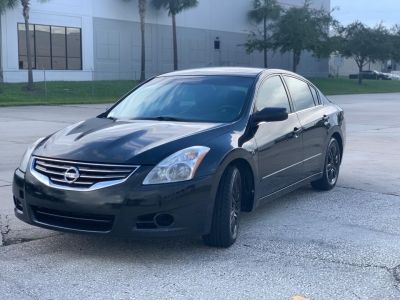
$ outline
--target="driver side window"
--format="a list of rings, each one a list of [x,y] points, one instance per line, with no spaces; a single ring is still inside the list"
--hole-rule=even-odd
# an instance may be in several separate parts
[[[288,113],[291,113],[288,97],[284,86],[280,77],[278,76],[274,76],[269,78],[264,81],[259,89],[256,101],[256,108],[258,112],[265,108],[286,108]]]

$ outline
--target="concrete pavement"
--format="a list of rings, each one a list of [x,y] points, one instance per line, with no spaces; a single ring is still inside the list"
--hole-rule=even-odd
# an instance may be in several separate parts
[[[104,105],[85,106],[0,108],[0,227],[3,244],[0,248],[0,299],[72,299],[77,298],[100,299],[172,299],[287,299],[299,295],[313,299],[400,299],[400,232],[400,102],[400,94],[379,94],[330,97],[345,109],[348,126],[348,139],[339,183],[336,189],[329,193],[316,192],[307,187],[266,205],[253,213],[244,215],[239,240],[232,248],[223,250],[204,247],[200,239],[137,240],[133,241],[64,234],[32,227],[20,222],[13,217],[10,185],[12,175],[27,145],[37,138],[58,130],[73,122],[98,114],[104,110]]]

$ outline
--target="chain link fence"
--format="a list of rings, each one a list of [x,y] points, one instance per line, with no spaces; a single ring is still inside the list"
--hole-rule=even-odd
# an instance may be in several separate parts
[[[117,72],[70,71],[56,71],[34,70],[34,82],[33,89],[29,90],[27,82],[27,71],[3,71],[0,86],[0,106],[17,105],[73,104],[88,103],[110,103],[114,102],[138,84],[138,81],[131,78],[138,78],[136,74],[132,74]]]

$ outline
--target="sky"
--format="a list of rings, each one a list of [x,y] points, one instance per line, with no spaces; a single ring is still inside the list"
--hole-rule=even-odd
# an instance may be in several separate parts
[[[400,24],[400,0],[331,0],[331,7],[333,8],[338,7],[339,9],[334,12],[334,17],[340,21],[344,26],[354,21],[358,20],[370,26],[373,26],[381,22],[385,25],[390,27],[396,24]]]

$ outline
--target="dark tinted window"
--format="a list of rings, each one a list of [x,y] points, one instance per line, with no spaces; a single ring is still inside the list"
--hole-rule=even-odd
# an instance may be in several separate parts
[[[286,108],[288,113],[290,113],[290,107],[289,102],[286,91],[282,82],[281,78],[278,76],[274,76],[264,81],[260,88],[258,92],[256,103],[256,108],[258,111],[263,109],[267,107],[278,108]]]
[[[313,97],[310,90],[309,85],[305,82],[301,80],[299,80],[293,77],[287,77],[286,75],[285,80],[287,84],[294,104],[295,110],[298,111],[306,109],[315,106]]]
[[[68,57],[67,61],[68,69],[71,70],[78,70],[82,68],[81,63],[81,30],[78,28],[67,28],[67,55]]]
[[[27,57],[26,34],[25,36],[25,25],[23,24],[18,24],[18,42],[19,48],[18,46],[19,52],[19,68],[22,69],[26,69],[28,68]],[[29,25],[29,29],[30,47],[33,58],[35,56],[34,41],[34,27],[33,25]],[[32,67],[35,68],[35,59],[33,59],[32,62]]]
[[[29,25],[29,27],[32,61],[32,67],[37,69],[72,70],[82,70],[81,29],[79,28],[74,28],[57,26],[41,25],[32,25]],[[28,69],[27,60],[27,50],[25,34],[25,24],[18,24],[18,40],[19,62],[19,69]]]
[[[35,50],[36,56],[36,63],[37,69],[51,69],[51,55],[50,32],[50,26],[36,25],[35,26],[35,40],[36,52]]]
[[[310,85],[310,89],[312,93],[315,105],[319,105],[320,103],[319,97],[318,93],[316,89]]]
[[[65,39],[66,33],[66,29],[67,28],[63,27],[52,26],[51,28],[52,40],[52,63],[53,69],[65,70],[66,68],[66,37]]]
[[[155,119],[161,117],[175,118],[181,120],[207,122],[231,122],[238,118],[245,105],[248,93],[251,88],[254,81],[254,78],[226,76],[177,76],[175,77],[158,77],[145,84],[133,92],[129,95],[109,113],[108,117],[120,119]]]

